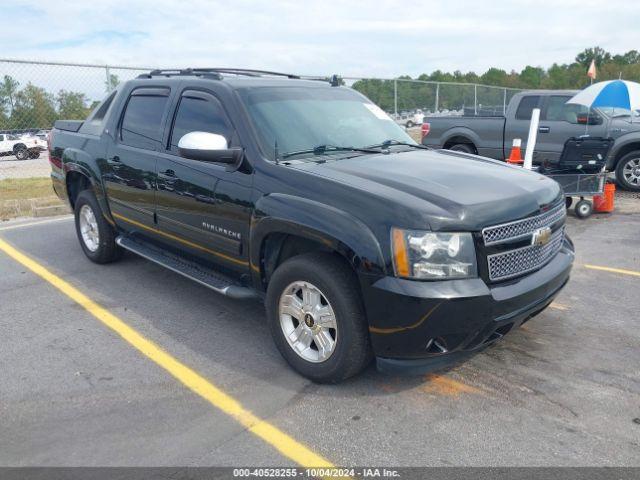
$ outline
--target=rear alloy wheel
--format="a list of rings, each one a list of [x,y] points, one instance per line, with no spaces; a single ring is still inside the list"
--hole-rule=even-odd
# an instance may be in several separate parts
[[[372,356],[367,323],[356,277],[346,261],[333,253],[309,253],[292,257],[279,266],[270,278],[266,298],[267,315],[272,335],[281,354],[294,369],[307,378],[320,383],[337,383],[358,373],[370,363]]]
[[[618,183],[622,188],[633,191],[640,191],[640,151],[634,151],[626,155],[619,161],[615,171],[616,175],[616,179]]]
[[[115,238],[116,232],[103,216],[102,211],[95,196],[91,190],[84,190],[77,197],[74,208],[76,231],[81,246],[85,254],[91,261],[101,264],[112,262],[120,258],[122,254],[122,250],[115,242]]]
[[[22,148],[15,151],[15,156],[17,160],[25,160],[28,158],[29,154],[28,150],[26,148]]]

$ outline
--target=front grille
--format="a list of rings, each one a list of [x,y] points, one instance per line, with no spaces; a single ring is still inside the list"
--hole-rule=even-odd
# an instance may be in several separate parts
[[[529,236],[537,229],[552,225],[566,218],[566,208],[564,202],[563,203],[542,214],[503,224],[489,227],[483,229],[482,234],[485,246],[520,239]]]
[[[552,259],[560,249],[562,245],[564,237],[564,226],[553,234],[549,242],[545,245],[532,245],[508,251],[490,255],[487,258],[489,273],[489,277],[491,281],[503,280],[527,273],[540,268]]]

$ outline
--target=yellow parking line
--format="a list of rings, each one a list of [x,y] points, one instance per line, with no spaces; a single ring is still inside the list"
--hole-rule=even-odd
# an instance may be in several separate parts
[[[12,225],[4,226],[0,227],[0,231],[12,230],[21,228],[34,226],[60,222],[62,221],[71,220],[73,216],[68,215],[66,216],[57,218],[38,221],[20,223]]]
[[[52,285],[86,310],[106,326],[112,330],[149,359],[162,368],[191,390],[199,395],[215,407],[232,418],[249,431],[273,447],[283,455],[303,467],[332,467],[331,463],[271,424],[261,419],[245,408],[235,399],[221,390],[196,372],[182,363],[114,315],[93,301],[69,283],[59,277],[0,238],[0,250],[19,263]]]
[[[585,264],[584,267],[590,269],[604,271],[608,272],[621,274],[640,277],[640,271],[627,270],[595,265]]]

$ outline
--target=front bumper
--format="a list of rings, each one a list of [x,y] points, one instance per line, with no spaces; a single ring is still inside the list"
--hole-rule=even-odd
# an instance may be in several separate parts
[[[501,338],[512,329],[519,326],[546,308],[568,281],[574,258],[574,249],[570,240],[565,238],[562,248],[552,260],[538,271],[520,278],[488,286],[481,278],[432,282],[411,281],[394,277],[385,277],[370,284],[363,282],[362,287],[369,323],[371,341],[380,370],[395,371],[407,370],[416,372],[463,359]]]

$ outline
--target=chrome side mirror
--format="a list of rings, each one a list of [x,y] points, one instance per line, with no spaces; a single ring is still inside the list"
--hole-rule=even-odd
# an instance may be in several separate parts
[[[178,152],[180,156],[190,159],[200,161],[227,164],[233,164],[238,162],[242,156],[242,148],[229,148],[226,138],[222,135],[206,132],[195,131],[188,133],[181,137],[178,143]]]

